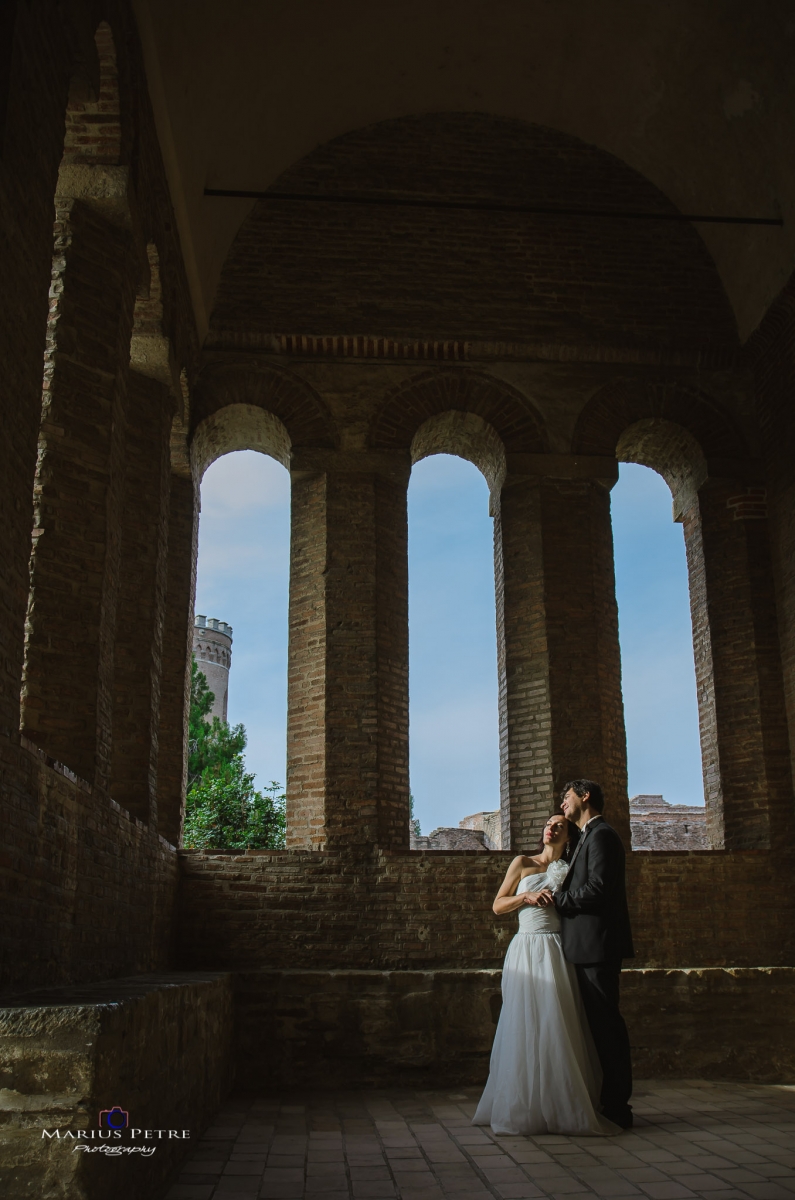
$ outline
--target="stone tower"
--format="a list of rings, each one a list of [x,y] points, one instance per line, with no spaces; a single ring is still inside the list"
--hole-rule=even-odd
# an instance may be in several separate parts
[[[218,716],[222,721],[227,721],[228,685],[231,664],[232,627],[223,621],[197,614],[194,619],[193,642],[193,653],[200,669],[206,677],[210,689],[216,696],[208,717]]]

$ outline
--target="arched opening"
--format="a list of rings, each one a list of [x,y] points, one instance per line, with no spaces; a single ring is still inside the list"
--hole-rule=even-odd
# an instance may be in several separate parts
[[[436,829],[455,829],[463,819],[491,813],[494,818],[467,822],[468,829],[485,832],[485,849],[499,846],[500,768],[499,721],[492,521],[490,517],[490,491],[500,487],[504,473],[504,450],[495,432],[476,415],[455,412],[432,418],[419,429],[412,447],[413,466],[408,493],[409,541],[409,587],[410,767],[415,819],[426,836]],[[429,848],[459,848],[455,835],[439,834]]]
[[[682,427],[661,418],[646,418],[626,428],[616,447],[621,466],[611,501],[627,747],[632,843],[634,849],[700,849],[717,840],[717,827],[708,834],[705,801],[716,800],[710,750],[714,720],[714,685],[704,599],[697,584],[703,569],[701,546],[692,533],[698,512],[698,490],[706,476],[706,462],[697,441]],[[717,813],[713,811],[711,825],[716,826]],[[686,525],[692,534],[686,544]]]
[[[242,725],[246,739],[233,735],[253,790],[281,801],[286,781],[288,602],[290,538],[290,479],[284,464],[289,455],[290,441],[284,426],[268,412],[255,406],[235,405],[222,409],[199,425],[190,450],[200,501],[193,647],[197,666],[216,697],[205,716],[210,723],[215,715],[232,733]],[[283,836],[253,840],[252,845],[283,845]],[[190,823],[192,780],[189,749],[187,816]]]
[[[671,519],[671,495],[665,480],[648,466],[622,463],[612,497],[612,512],[628,766],[634,848],[648,848],[640,835],[641,816],[660,809],[660,824],[667,811],[656,801],[659,796],[669,805],[701,806],[689,823],[682,820],[682,834],[685,824],[702,823],[704,802],[698,708],[686,555],[681,528]]]

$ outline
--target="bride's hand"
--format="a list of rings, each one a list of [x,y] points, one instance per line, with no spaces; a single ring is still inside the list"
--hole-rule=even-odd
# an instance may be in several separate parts
[[[536,892],[529,891],[524,894],[526,903],[533,906],[546,907],[553,903],[553,894],[547,889],[543,889],[542,891]]]

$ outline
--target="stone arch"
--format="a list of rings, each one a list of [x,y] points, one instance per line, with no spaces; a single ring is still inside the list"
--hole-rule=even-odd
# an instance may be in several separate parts
[[[698,490],[707,479],[708,471],[707,462],[701,447],[695,437],[682,426],[661,418],[645,418],[627,427],[621,435],[616,446],[616,458],[621,462],[641,464],[654,470],[664,478],[672,493],[674,520],[679,520],[696,502]]]
[[[451,412],[474,414],[489,426],[500,439],[506,452],[543,453],[546,449],[546,439],[541,418],[528,400],[519,391],[503,381],[475,371],[464,369],[439,369],[414,376],[388,395],[376,415],[371,428],[370,443],[374,450],[410,449],[417,432],[430,418]]]
[[[80,63],[72,80],[66,114],[64,149],[62,164],[92,166],[116,166],[122,162],[122,109],[116,48],[111,26],[103,20],[94,33],[96,60],[89,63]]]
[[[676,383],[658,383],[644,384],[634,380],[619,379],[611,382],[593,395],[579,416],[572,441],[572,453],[602,456],[614,456],[620,439],[628,427],[645,420],[658,419],[681,427],[695,439],[704,455],[741,459],[748,455],[748,447],[733,418],[710,398],[696,389]]]
[[[741,459],[747,455],[747,446],[731,418],[697,390],[674,385],[650,385],[640,388],[628,381],[617,381],[595,394],[579,418],[573,445],[575,452],[616,456],[619,461],[644,465],[664,478],[672,494],[673,520],[682,524],[689,585],[693,648],[708,843],[713,850],[725,846],[724,808],[719,747],[720,741],[710,607],[708,603],[707,572],[699,492],[709,476],[707,456]]]
[[[205,418],[195,429],[190,443],[190,457],[193,476],[198,486],[207,469],[216,459],[228,453],[243,450],[254,450],[272,457],[289,469],[291,445],[289,433],[281,420],[265,409],[251,404],[230,404],[219,409]]]
[[[323,402],[310,386],[291,373],[256,361],[247,360],[231,362],[213,362],[204,368],[193,391],[191,407],[191,423],[193,431],[209,417],[230,406],[241,406],[267,411],[283,425],[292,448],[334,449],[336,445],[332,422]]]
[[[504,444],[493,426],[474,413],[457,410],[448,410],[427,419],[416,432],[411,444],[411,464],[435,454],[451,454],[466,459],[479,469],[487,481],[492,498],[498,498],[506,475],[506,457]]]

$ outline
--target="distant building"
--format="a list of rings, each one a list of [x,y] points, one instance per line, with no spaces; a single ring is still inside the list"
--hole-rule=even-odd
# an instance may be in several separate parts
[[[501,830],[501,812],[499,808],[496,810],[484,811],[462,818],[459,822],[459,828],[464,829],[483,832],[485,845],[488,850],[498,850],[502,849]]]
[[[439,827],[426,836],[416,834],[410,828],[410,849],[415,850],[472,850],[484,852],[501,848],[500,831],[500,810],[479,813],[463,818],[456,827]]]
[[[208,717],[217,716],[223,721],[227,720],[228,689],[232,650],[232,627],[223,621],[197,614],[194,619],[193,640],[193,653],[199,668],[206,677],[209,687],[215,698]]]
[[[636,795],[629,800],[632,850],[696,850],[709,849],[706,827],[706,811],[704,807],[669,803],[660,795]]]
[[[638,795],[629,799],[630,811],[632,849],[668,851],[709,849],[706,827],[706,809],[700,806],[670,804],[660,795]],[[462,818],[457,827],[439,827],[426,836],[410,833],[410,848],[416,850],[472,850],[489,851],[502,849],[501,832],[501,813],[498,809],[484,811]]]
[[[486,852],[493,847],[485,845],[485,836],[482,831],[467,829],[459,827],[439,827],[431,832],[428,836],[417,835],[410,831],[410,849],[415,850],[445,850],[454,851],[471,850]]]

